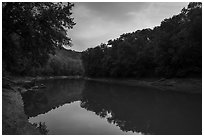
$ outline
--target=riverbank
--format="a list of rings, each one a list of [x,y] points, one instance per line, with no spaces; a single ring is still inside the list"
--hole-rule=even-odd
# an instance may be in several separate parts
[[[23,77],[11,76],[13,77],[9,77],[9,79],[10,79],[16,83],[17,84],[30,83],[32,81],[40,81],[44,80],[57,79],[80,79],[84,77],[80,76],[44,76],[30,77],[29,76]]]
[[[3,79],[2,84],[2,134],[5,135],[31,135],[29,134],[36,135],[40,135],[40,133],[36,127],[28,122],[28,119],[24,112],[23,101],[20,92],[17,90],[16,90],[18,86],[14,85],[16,84],[8,80]]]
[[[132,79],[118,79],[100,78],[93,78],[78,76],[53,76],[41,77],[37,76],[39,77],[12,77],[11,79],[17,83],[18,84],[27,83],[31,83],[34,81],[38,81],[54,79],[80,79],[96,81],[103,82],[119,84],[122,84],[130,86],[140,86],[145,87],[156,88],[163,91],[170,91],[195,94],[201,94],[202,92],[202,78],[173,78],[169,79],[163,78],[150,78]]]
[[[156,78],[152,78],[134,79],[102,79],[90,78],[86,78],[84,79],[89,80],[103,82],[119,84],[123,84],[129,86],[137,86],[146,87],[155,88],[162,91],[179,92],[183,93],[198,94],[202,94],[202,78],[176,78],[168,79],[162,78],[160,79]]]
[[[78,76],[58,76],[50,77],[52,76],[46,77],[17,77],[11,76],[9,77],[3,77],[2,80],[2,134],[5,135],[38,135],[46,133],[46,129],[42,129],[45,127],[40,127],[37,125],[32,125],[32,124],[28,122],[28,118],[24,111],[24,106],[22,98],[21,93],[28,92],[32,90],[39,90],[37,89],[41,86],[37,86],[35,82],[38,81],[53,79],[79,79],[82,77]],[[40,130],[41,131],[43,132],[41,134]],[[38,124],[40,123],[35,123]]]

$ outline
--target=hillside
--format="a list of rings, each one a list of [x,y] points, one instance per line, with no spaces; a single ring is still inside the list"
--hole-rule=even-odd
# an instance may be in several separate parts
[[[64,48],[60,48],[62,49],[57,49],[55,50],[56,54],[55,52],[56,56],[57,56],[61,58],[70,59],[76,60],[80,60],[81,56],[81,52],[79,52],[72,50],[68,50]]]
[[[81,54],[82,53],[71,50],[67,50],[63,48],[60,49],[56,49],[55,51],[55,55],[49,54],[50,57],[47,64],[45,68],[44,74],[47,75],[82,75],[83,73],[83,68],[81,58]]]

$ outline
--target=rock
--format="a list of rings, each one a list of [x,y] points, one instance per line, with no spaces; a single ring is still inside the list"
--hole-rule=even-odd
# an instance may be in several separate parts
[[[34,86],[30,89],[39,89],[39,86]]]
[[[22,88],[20,92],[23,93],[27,92],[28,90],[24,88]]]
[[[46,87],[43,83],[42,85],[41,83],[40,88],[46,88]]]
[[[33,90],[45,88],[47,87],[43,84],[42,84],[38,86],[37,85],[30,88],[31,89]]]

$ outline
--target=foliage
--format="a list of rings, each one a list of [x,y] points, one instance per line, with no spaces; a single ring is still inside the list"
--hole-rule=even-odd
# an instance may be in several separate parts
[[[67,75],[65,76],[72,75],[83,75],[83,68],[82,63],[80,58],[81,54],[77,52],[69,50],[67,50],[62,48],[60,49],[56,49],[55,51],[55,55],[50,54],[49,57],[48,62],[42,67],[36,69],[35,67],[33,68],[29,71],[31,76],[38,76],[36,75],[43,76],[58,76]]]
[[[2,32],[3,36],[2,40],[3,44],[2,50],[4,66],[5,69],[15,74],[25,75],[29,74],[29,69],[39,69],[45,65],[49,58],[49,54],[54,54],[55,47],[62,47],[62,45],[70,45],[70,39],[67,35],[66,30],[72,28],[75,24],[71,15],[71,10],[74,4],[68,3],[62,3],[40,2],[6,2],[2,4]]]
[[[82,55],[83,64],[85,69],[85,74],[89,76],[96,77],[133,77],[152,76],[175,77],[182,77],[186,76],[195,75],[200,76],[202,72],[202,7],[201,3],[189,3],[188,8],[183,8],[180,14],[176,15],[171,18],[162,20],[160,27],[159,25],[153,29],[148,29],[138,30],[132,33],[123,34],[118,38],[113,40],[109,40],[107,44],[102,44],[94,48],[90,48],[83,52]]]
[[[83,68],[80,57],[80,54],[74,51],[68,51],[64,49],[61,49],[56,51],[56,55],[50,55],[50,59],[49,59],[44,71],[43,70],[42,74],[47,75],[82,75],[83,73]]]
[[[41,122],[37,123],[33,123],[34,126],[39,130],[40,134],[45,135],[47,135],[49,131],[47,128],[46,124],[45,123],[44,121],[43,123]]]

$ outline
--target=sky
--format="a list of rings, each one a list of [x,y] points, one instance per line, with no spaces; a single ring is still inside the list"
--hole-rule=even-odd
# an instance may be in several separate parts
[[[72,10],[73,14],[72,17],[74,17],[74,22],[77,24],[70,30],[68,30],[68,35],[72,40],[72,47],[67,49],[73,49],[71,50],[82,51],[88,48],[95,47],[103,43],[107,43],[108,40],[118,38],[121,34],[126,33],[132,32],[143,29],[148,28],[153,28],[160,25],[160,24],[165,18],[169,18],[175,15],[179,14],[183,7],[187,7],[188,3],[186,2],[178,3],[180,2],[167,2],[163,3],[159,2],[117,2],[75,2]]]

